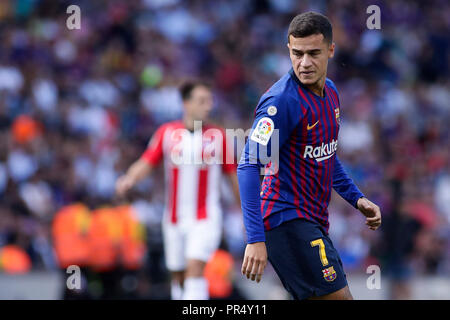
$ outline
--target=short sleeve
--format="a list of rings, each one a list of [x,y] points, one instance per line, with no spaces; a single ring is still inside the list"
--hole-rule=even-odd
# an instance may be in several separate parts
[[[141,159],[145,160],[148,163],[153,166],[157,166],[163,158],[163,143],[164,135],[166,131],[166,126],[160,126],[151,138],[147,148],[143,154],[142,153]]]

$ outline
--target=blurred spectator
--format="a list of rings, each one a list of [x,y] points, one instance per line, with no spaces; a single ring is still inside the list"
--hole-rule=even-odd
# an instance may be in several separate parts
[[[234,266],[234,258],[229,252],[223,249],[218,249],[207,264],[205,268],[205,277],[208,281],[209,285],[209,294],[211,300],[224,300],[228,299],[237,300],[244,298],[237,288],[233,281],[234,275],[233,276]]]
[[[7,273],[14,274],[20,274],[25,273],[30,271],[31,267],[31,262],[30,258],[25,251],[21,248],[15,245],[8,245],[0,248],[0,270]]]

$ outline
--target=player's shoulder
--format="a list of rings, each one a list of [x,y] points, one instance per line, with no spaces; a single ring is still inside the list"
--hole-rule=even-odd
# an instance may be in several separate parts
[[[288,72],[276,82],[261,96],[257,109],[261,110],[261,109],[265,110],[274,105],[278,110],[283,111],[287,110],[290,105],[294,104],[298,99],[298,94],[297,87],[290,74]]]
[[[218,130],[222,132],[226,132],[225,131],[224,127],[215,121],[211,120],[210,120],[204,124],[203,125],[203,129],[204,131],[213,130]]]
[[[167,137],[171,137],[170,136],[175,130],[184,128],[184,123],[180,120],[173,120],[175,121],[171,121],[160,124],[153,133],[151,137],[149,143],[149,147],[153,140],[154,142],[155,143],[163,143]]]
[[[172,120],[174,121],[169,121],[164,123],[159,126],[157,130],[161,131],[172,130],[182,128],[184,127],[182,120]]]
[[[338,91],[334,83],[331,79],[327,78],[326,77],[325,84],[325,85],[336,93],[336,95],[338,95]]]

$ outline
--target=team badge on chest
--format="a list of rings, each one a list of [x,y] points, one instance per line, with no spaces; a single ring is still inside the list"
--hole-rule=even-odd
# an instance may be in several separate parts
[[[336,121],[339,125],[340,123],[340,115],[339,108],[335,108],[334,110],[335,112]]]
[[[337,275],[335,271],[333,266],[330,267],[322,270],[324,279],[329,282],[333,281],[335,280]]]

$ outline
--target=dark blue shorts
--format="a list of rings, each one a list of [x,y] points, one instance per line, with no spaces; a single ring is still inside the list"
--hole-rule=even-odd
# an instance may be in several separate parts
[[[346,276],[344,272],[342,262],[337,251],[334,247],[331,240],[319,225],[310,221],[303,219],[295,219],[283,223],[274,229],[265,232],[266,236],[266,243],[268,254],[268,258],[286,289],[296,300],[308,298],[314,296],[320,296],[331,293],[344,288],[347,284]]]

